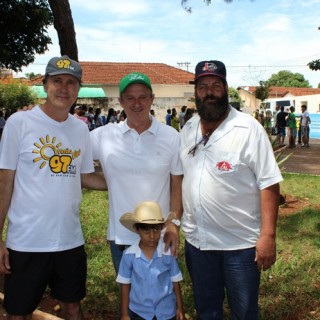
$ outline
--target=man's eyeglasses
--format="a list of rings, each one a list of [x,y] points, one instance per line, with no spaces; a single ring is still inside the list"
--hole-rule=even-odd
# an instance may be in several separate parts
[[[208,132],[207,134],[203,135],[201,140],[192,147],[190,149],[188,152],[188,155],[195,156],[195,154],[199,146],[203,143],[204,147],[205,146],[209,139],[210,135]]]

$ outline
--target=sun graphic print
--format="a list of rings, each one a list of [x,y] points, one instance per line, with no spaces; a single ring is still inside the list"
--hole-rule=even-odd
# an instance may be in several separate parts
[[[49,135],[46,135],[45,139],[44,137],[39,138],[40,143],[36,142],[35,141],[34,146],[38,149],[35,149],[31,152],[40,155],[32,160],[35,163],[40,162],[40,169],[42,169],[48,164],[52,172],[57,173],[74,173],[75,169],[71,164],[72,160],[80,155],[80,151],[73,152],[69,149],[61,149],[62,143],[60,142],[56,142],[56,136],[51,139]]]

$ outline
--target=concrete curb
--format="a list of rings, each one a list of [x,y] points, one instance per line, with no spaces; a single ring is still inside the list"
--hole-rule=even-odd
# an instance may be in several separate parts
[[[63,319],[47,313],[43,312],[39,310],[35,310],[32,317],[32,320],[63,320]],[[3,301],[4,297],[3,293],[0,292],[0,300]]]

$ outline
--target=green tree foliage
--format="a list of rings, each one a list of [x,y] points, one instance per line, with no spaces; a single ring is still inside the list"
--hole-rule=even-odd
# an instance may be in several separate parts
[[[260,86],[256,88],[255,95],[256,98],[261,100],[262,102],[268,98],[269,96],[269,92],[270,86],[267,82],[263,81],[260,81]]]
[[[231,105],[238,110],[242,110],[241,109],[243,106],[243,104],[240,96],[238,91],[234,88],[233,87],[229,87],[228,89],[229,99],[229,104]]]
[[[314,60],[308,63],[309,68],[314,71],[320,70],[320,59],[316,59],[318,60]]]
[[[37,99],[35,94],[32,91],[30,87],[22,83],[18,80],[13,80],[7,84],[0,84],[0,107],[11,113],[15,112],[17,109],[21,108],[26,105],[33,104],[35,103]]]
[[[25,66],[33,62],[36,54],[42,54],[47,50],[51,40],[47,33],[47,29],[53,22],[53,17],[46,0],[2,0],[0,6],[0,67],[11,69],[15,71],[21,71],[22,66]]]
[[[241,100],[242,101],[240,96],[238,90],[234,89],[236,88],[230,87],[229,86],[228,91],[230,100],[234,102],[240,102],[241,104]]]
[[[37,77],[42,75],[40,73],[36,74],[33,72],[30,73],[27,73],[25,74],[26,78],[31,80],[32,79],[36,78]]]
[[[310,86],[308,79],[307,81],[302,74],[298,73],[292,73],[291,71],[284,70],[280,71],[276,74],[272,74],[272,76],[267,81],[268,86],[288,87],[309,88],[311,88],[311,84]]]

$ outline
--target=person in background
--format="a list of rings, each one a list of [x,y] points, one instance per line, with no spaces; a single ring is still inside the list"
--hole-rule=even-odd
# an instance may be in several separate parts
[[[253,117],[258,121],[259,121],[259,109],[256,109],[253,113]]]
[[[88,110],[85,115],[87,117],[89,124],[89,129],[90,131],[94,129],[95,128],[94,117],[93,107],[89,107]]]
[[[98,128],[104,125],[103,122],[101,114],[101,110],[100,108],[96,108],[94,118],[94,122],[95,128]]]
[[[286,125],[285,130],[287,138],[288,136],[288,142],[290,138],[290,134],[289,121],[288,123],[290,112],[290,107],[286,107],[285,106],[284,111],[286,114],[285,121],[286,119]]]
[[[172,118],[171,113],[171,109],[167,109],[167,113],[165,119],[165,121],[166,125],[171,126],[171,116]]]
[[[288,116],[288,120],[289,132],[289,148],[295,148],[296,146],[296,140],[297,130],[296,117],[294,113],[295,111],[295,109],[292,105],[290,108],[290,112]]]
[[[180,130],[182,129],[185,123],[185,120],[184,119],[187,107],[188,106],[183,105],[181,108],[181,112],[179,113],[178,118],[180,126]]]
[[[1,140],[2,134],[6,121],[4,117],[4,114],[2,110],[0,110],[0,142]]]
[[[175,108],[172,108],[171,121],[171,126],[178,131],[179,131],[179,121],[177,117],[177,112]]]
[[[89,129],[89,123],[88,119],[85,115],[85,111],[83,109],[80,105],[77,105],[74,109],[74,116],[78,119],[84,122],[88,127]]]
[[[150,111],[150,115],[154,117],[155,117],[155,113],[154,109],[151,109]]]
[[[120,265],[120,269],[116,281],[121,284],[121,320],[166,319],[177,320],[184,320],[184,314],[182,296],[179,282],[182,280],[182,275],[177,262],[176,258],[170,255],[170,249],[166,253],[164,250],[165,245],[161,236],[161,230],[173,219],[172,214],[169,214],[164,220],[159,203],[148,201],[144,201],[136,206],[134,213],[127,213],[121,216],[120,221],[123,226],[129,230],[139,235],[139,239],[131,246],[125,250]]]
[[[184,123],[185,123],[194,116],[194,112],[195,113],[193,108],[187,108],[186,111],[184,118]]]
[[[114,114],[115,122],[117,122],[117,124],[120,120],[120,110],[116,110]]]
[[[118,123],[120,123],[124,122],[127,117],[125,112],[123,109],[120,114],[119,121]]]
[[[310,130],[309,125],[311,122],[309,112],[307,111],[307,107],[306,105],[302,105],[301,107],[301,111],[302,113],[300,122],[301,124],[301,131],[302,143],[301,147],[305,147],[309,148],[309,132]]]
[[[258,297],[261,271],[269,268],[276,262],[276,229],[279,201],[279,183],[282,177],[274,156],[272,147],[264,128],[251,116],[238,111],[229,105],[228,96],[228,88],[225,65],[221,61],[207,60],[198,63],[195,70],[195,97],[198,114],[188,121],[180,133],[181,141],[180,154],[184,174],[182,191],[183,197],[183,213],[182,226],[185,236],[185,250],[186,262],[192,281],[196,308],[198,319],[223,319],[223,304],[226,292],[232,319],[245,320],[258,320]]]
[[[111,107],[108,111],[108,112],[106,120],[106,124],[111,123],[116,123],[117,121],[116,117],[116,113],[114,109],[112,108]]]
[[[301,145],[302,143],[301,128],[301,116],[297,118],[297,122],[298,134],[297,133],[298,137],[298,145],[302,146]]]
[[[264,123],[264,127],[269,137],[270,138],[271,138],[272,132],[272,114],[271,110],[266,110],[266,113]]]
[[[284,106],[281,106],[280,108],[280,112],[277,113],[277,120],[276,124],[278,137],[278,141],[279,147],[281,147],[285,146],[286,129],[287,122],[286,120],[287,114],[284,110]]]
[[[124,248],[133,244],[138,238],[137,234],[130,232],[120,224],[119,219],[123,212],[132,212],[139,203],[147,199],[159,203],[165,219],[170,210],[175,213],[176,219],[166,227],[164,238],[166,245],[166,251],[170,245],[172,255],[177,255],[179,243],[179,224],[182,213],[181,187],[182,181],[182,169],[179,154],[179,134],[175,129],[160,122],[149,114],[154,100],[154,96],[150,79],[144,74],[136,72],[127,75],[121,79],[119,87],[119,101],[127,116],[126,120],[119,124],[109,124],[91,132],[94,160],[99,160],[108,185],[109,207],[109,220],[107,234],[107,238],[109,242],[114,266],[117,274]]]
[[[262,109],[259,114],[259,120],[260,124],[264,127],[265,123],[265,117],[264,112]]]
[[[43,85],[47,98],[44,104],[36,106],[28,112],[18,112],[10,116],[5,126],[0,146],[0,229],[1,233],[0,250],[0,273],[5,275],[3,305],[8,314],[8,320],[30,320],[48,285],[53,298],[59,300],[66,320],[83,320],[80,302],[86,295],[86,256],[79,214],[82,195],[80,186],[103,190],[107,189],[104,177],[94,174],[93,162],[89,131],[86,125],[69,113],[70,108],[76,101],[82,78],[82,69],[79,63],[65,56],[52,58],[47,65]],[[5,243],[3,239],[3,232],[6,216],[8,216],[8,225]]]
[[[277,135],[277,140],[280,140],[279,139],[278,134],[277,127],[277,117],[278,113],[282,110],[280,110],[280,106],[278,105],[275,106],[275,111],[273,115],[274,131],[274,133],[272,134]],[[279,141],[278,141],[278,145],[279,143]]]

